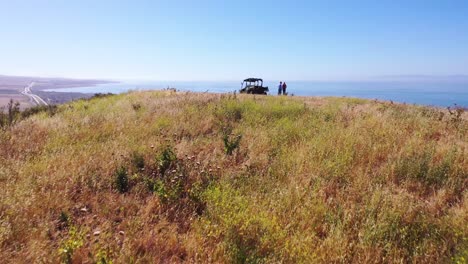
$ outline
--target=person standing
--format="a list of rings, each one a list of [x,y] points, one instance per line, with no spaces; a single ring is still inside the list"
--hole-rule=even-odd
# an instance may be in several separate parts
[[[287,87],[287,85],[285,81],[282,85],[282,91],[283,95],[287,95],[286,91]]]
[[[282,91],[282,88],[283,86],[281,81],[278,87],[278,95],[281,95]]]

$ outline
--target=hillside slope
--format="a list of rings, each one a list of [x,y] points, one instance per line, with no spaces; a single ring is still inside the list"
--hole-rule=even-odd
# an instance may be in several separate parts
[[[59,106],[56,113],[41,112],[0,133],[0,263],[50,262],[81,263],[151,263],[155,262],[240,263],[314,263],[321,262],[390,263],[413,262],[424,263],[465,262],[468,255],[468,153],[467,122],[463,116],[436,109],[346,98],[288,98],[164,92],[135,92],[129,94],[79,101]]]

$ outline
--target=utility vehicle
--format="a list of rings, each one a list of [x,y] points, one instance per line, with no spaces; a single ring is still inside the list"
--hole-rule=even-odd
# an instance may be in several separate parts
[[[241,86],[240,93],[255,94],[259,94],[266,95],[269,90],[268,87],[264,87],[263,84],[263,80],[258,78],[247,78],[242,82]]]

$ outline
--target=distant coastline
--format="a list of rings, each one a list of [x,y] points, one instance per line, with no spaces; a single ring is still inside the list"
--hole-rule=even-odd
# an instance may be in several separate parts
[[[104,84],[116,83],[115,81],[107,80],[86,80],[63,78],[53,78],[33,77],[0,75],[0,107],[6,106],[10,100],[13,100],[19,102],[22,109],[36,105],[37,104],[26,95],[22,93],[25,88],[33,82],[32,92],[51,104],[58,104],[81,98],[86,98],[91,95],[87,94],[76,92],[69,92],[65,93],[61,92],[50,92],[45,90],[50,89],[59,89],[74,88],[86,86],[96,86]]]

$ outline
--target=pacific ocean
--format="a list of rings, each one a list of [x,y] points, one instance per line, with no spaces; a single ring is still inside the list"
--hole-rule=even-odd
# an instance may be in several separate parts
[[[330,81],[293,81],[287,82],[288,86],[287,91],[289,95],[302,96],[326,96],[349,97],[384,100],[410,104],[428,105],[442,107],[447,107],[457,105],[463,107],[468,107],[468,81],[461,81],[350,81],[346,82]],[[240,82],[232,81],[156,81],[149,82],[138,81],[121,82],[88,87],[82,87],[55,89],[50,89],[45,91],[66,92],[95,93],[121,93],[133,90],[155,90],[169,88],[175,88],[182,91],[223,93],[238,91],[241,85]],[[265,85],[269,87],[269,95],[277,95],[277,88],[279,82],[265,82]]]

